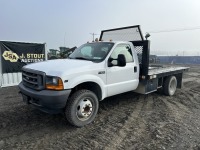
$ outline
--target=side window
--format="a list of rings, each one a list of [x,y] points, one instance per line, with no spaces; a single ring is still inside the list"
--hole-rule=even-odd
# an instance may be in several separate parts
[[[81,54],[84,56],[92,56],[92,47],[88,46],[87,47],[83,47],[81,50]]]
[[[126,60],[127,63],[132,62],[133,62],[133,58],[131,49],[130,45],[126,44],[121,44],[117,45],[117,46],[114,50],[111,55],[111,58],[115,59],[117,59],[117,58],[119,54],[123,54],[125,56]],[[116,65],[117,63],[117,61],[115,60],[114,59],[112,63]]]

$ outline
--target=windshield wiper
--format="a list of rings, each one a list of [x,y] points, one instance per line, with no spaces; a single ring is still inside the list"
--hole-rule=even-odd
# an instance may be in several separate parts
[[[74,59],[78,59],[91,61],[92,60],[82,57],[74,57]]]

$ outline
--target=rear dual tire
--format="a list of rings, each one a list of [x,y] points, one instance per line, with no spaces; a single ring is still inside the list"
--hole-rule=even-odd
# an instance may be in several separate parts
[[[177,80],[175,76],[169,76],[169,78],[168,76],[164,82],[163,87],[163,92],[165,95],[170,96],[174,95],[175,92],[177,87]]]

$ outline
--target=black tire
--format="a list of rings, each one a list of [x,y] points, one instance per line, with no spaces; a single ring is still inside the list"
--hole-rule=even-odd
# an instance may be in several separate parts
[[[69,123],[73,125],[78,127],[82,127],[90,123],[94,120],[96,115],[98,111],[99,106],[99,102],[97,97],[92,91],[86,90],[79,90],[72,94],[67,103],[65,111],[65,115]]]
[[[177,80],[175,76],[169,76],[169,78],[168,76],[164,82],[163,87],[163,91],[165,95],[170,96],[174,95],[175,92],[177,87]]]

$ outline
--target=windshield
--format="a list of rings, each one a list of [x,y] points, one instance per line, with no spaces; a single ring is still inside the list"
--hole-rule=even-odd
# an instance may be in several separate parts
[[[99,62],[104,60],[111,49],[113,47],[114,43],[108,42],[96,42],[94,43],[87,43],[81,46],[74,51],[69,57],[71,59],[80,59],[84,60],[95,61]]]

